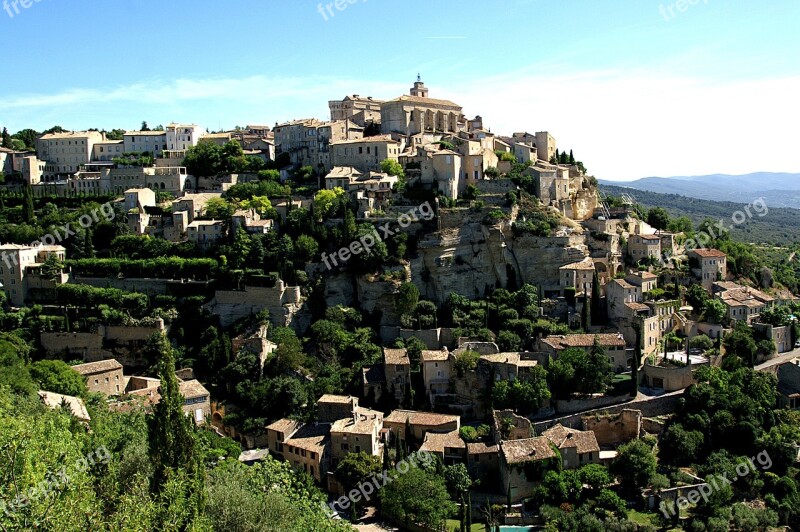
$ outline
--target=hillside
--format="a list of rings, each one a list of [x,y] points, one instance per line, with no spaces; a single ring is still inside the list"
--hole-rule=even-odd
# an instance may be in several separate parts
[[[736,202],[704,200],[675,194],[668,194],[639,190],[621,186],[602,184],[599,189],[608,195],[617,196],[626,193],[634,197],[637,203],[648,208],[664,207],[672,217],[687,216],[696,225],[707,218],[717,221],[723,219],[727,227],[732,225],[731,218],[735,212],[742,211],[744,206],[753,201],[753,197],[758,197],[751,194],[749,199],[740,203]],[[745,242],[762,243],[766,242],[784,245],[800,243],[800,210],[792,208],[776,207],[766,199],[769,210],[765,216],[759,217],[752,208],[753,216],[743,224],[732,229],[731,235],[734,239]]]
[[[678,195],[709,200],[748,203],[761,196],[772,207],[800,208],[800,174],[792,173],[771,173],[762,172],[736,176],[723,174],[700,176],[648,177],[628,182],[600,181],[603,185],[628,187],[643,191]]]

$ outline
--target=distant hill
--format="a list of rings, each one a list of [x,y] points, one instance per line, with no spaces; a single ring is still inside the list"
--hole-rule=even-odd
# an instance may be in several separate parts
[[[754,173],[737,176],[720,174],[701,176],[649,177],[627,182],[600,180],[600,184],[628,187],[640,190],[668,194],[674,194],[707,200],[749,203],[762,196],[770,207],[786,207],[800,209],[800,174],[784,173]]]
[[[600,190],[606,194],[616,196],[626,193],[632,196],[638,204],[648,208],[659,206],[666,209],[672,217],[686,216],[692,220],[695,226],[707,218],[717,221],[723,219],[726,226],[731,226],[733,213],[743,210],[744,205],[752,203],[758,196],[750,196],[746,201],[734,202],[704,200],[675,194],[664,194],[633,189],[626,187],[601,184]],[[767,215],[759,218],[752,208],[753,217],[731,231],[731,237],[742,242],[757,243],[767,242],[785,245],[800,243],[800,210],[792,208],[776,207],[767,201],[769,208]]]

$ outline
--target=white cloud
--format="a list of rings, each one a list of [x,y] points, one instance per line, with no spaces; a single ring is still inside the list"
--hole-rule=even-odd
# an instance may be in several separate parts
[[[550,130],[562,148],[573,149],[593,174],[606,179],[632,179],[648,176],[696,175],[718,173],[740,174],[755,171],[800,171],[794,153],[798,136],[795,129],[800,119],[800,107],[792,103],[800,91],[800,77],[723,83],[646,71],[629,72],[599,71],[576,75],[527,74],[482,80],[478,84],[460,87],[446,94],[463,105],[468,114],[481,114],[493,131]]]
[[[598,178],[629,179],[653,175],[694,175],[716,173],[740,174],[755,171],[799,171],[794,155],[797,138],[795,127],[800,121],[800,106],[793,104],[800,89],[800,77],[722,83],[713,80],[678,76],[656,69],[633,71],[601,70],[579,74],[562,74],[555,66],[541,65],[502,76],[482,78],[478,72],[467,82],[455,81],[447,71],[438,74],[454,80],[444,84],[428,79],[432,97],[448,98],[460,103],[470,117],[480,113],[491,130],[503,134],[524,130],[549,130],[557,139],[561,148],[571,149]],[[404,84],[324,77],[308,78],[281,78],[258,75],[239,79],[231,78],[148,80],[123,86],[92,89],[75,88],[52,94],[34,94],[0,99],[0,114],[10,126],[43,128],[57,122],[66,127],[117,127],[146,118],[152,123],[185,120],[213,127],[314,116],[327,117],[327,101],[355,93],[389,99],[407,91],[413,79]],[[32,116],[45,123],[30,123]],[[470,66],[466,64],[458,72],[462,74]]]

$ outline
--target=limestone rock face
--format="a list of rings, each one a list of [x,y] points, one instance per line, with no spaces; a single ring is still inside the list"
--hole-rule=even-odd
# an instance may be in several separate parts
[[[479,223],[470,223],[457,228],[446,229],[432,234],[420,242],[418,248],[418,257],[411,262],[411,279],[420,289],[421,297],[439,303],[444,302],[450,292],[455,292],[470,298],[480,297],[497,286],[505,286],[507,282],[506,265],[510,263],[505,244],[507,228],[500,226],[486,226]]]
[[[518,282],[539,285],[546,291],[555,291],[560,289],[559,282],[559,268],[565,265],[580,261],[590,254],[583,234],[575,232],[567,235],[552,237],[538,237],[530,235],[520,235],[509,241],[509,247],[519,269]]]

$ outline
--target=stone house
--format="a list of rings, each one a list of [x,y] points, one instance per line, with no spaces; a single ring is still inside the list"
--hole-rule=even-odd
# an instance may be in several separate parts
[[[219,242],[227,237],[227,225],[224,221],[212,220],[197,220],[188,224],[187,233],[189,241],[197,244],[201,247],[206,247]]]
[[[459,434],[459,430],[456,430],[445,433],[435,433],[431,432],[427,433],[421,446],[420,451],[430,452],[438,456],[445,465],[452,465],[456,463],[462,463],[466,462],[466,444]]]
[[[724,281],[727,275],[726,261],[727,257],[725,253],[715,249],[694,249],[687,252],[690,263],[690,269],[695,278],[699,279],[703,287],[707,290],[711,291],[713,284],[718,281]]]
[[[317,481],[321,483],[326,476],[328,471],[330,449],[329,426],[322,424],[309,424],[301,427],[283,442],[283,458],[290,463],[295,470],[302,471],[308,474]]]
[[[87,383],[87,387],[90,392],[98,392],[109,396],[118,395],[122,395],[125,391],[125,380],[123,372],[123,365],[114,359],[93,362],[72,366],[72,369],[84,377]]]
[[[62,271],[53,278],[40,275],[41,269],[48,258],[54,257],[60,261],[64,261],[66,257],[66,249],[59,245],[44,245],[32,246],[13,244],[0,245],[0,288],[4,291],[8,301],[13,307],[23,307],[31,294],[31,289],[39,287],[46,287],[53,288],[58,285],[66,283],[69,275]]]
[[[358,400],[356,397],[325,394],[317,401],[317,418],[320,423],[332,423],[340,419],[351,418],[354,412],[358,407]]]
[[[401,151],[401,144],[389,135],[337,141],[331,144],[333,167],[338,166],[352,167],[362,172],[380,171],[382,162],[388,159],[398,161]]]
[[[563,296],[566,289],[571,288],[575,289],[576,294],[580,294],[584,293],[590,294],[592,290],[594,273],[596,272],[594,260],[590,257],[580,261],[566,265],[559,268],[559,284]]]
[[[411,383],[411,366],[409,357],[406,349],[394,349],[384,348],[384,371],[385,381],[388,393],[396,399],[399,403],[403,402],[407,386]]]
[[[543,432],[542,436],[546,437],[560,452],[564,469],[574,469],[591,463],[600,464],[600,447],[593,431],[583,431],[567,428],[558,423],[557,425]]]
[[[330,427],[331,453],[331,468],[335,468],[339,461],[344,458],[347,454],[363,452],[373,456],[381,457],[383,453],[383,444],[380,437],[384,419],[381,412],[365,408],[357,407],[349,417],[335,421]]]
[[[588,353],[594,345],[595,339],[604,349],[614,371],[627,371],[630,367],[632,359],[626,348],[626,342],[621,333],[604,333],[602,334],[576,334],[562,336],[558,335],[548,337],[537,340],[537,350],[557,359],[560,353],[569,348],[580,348]]]
[[[398,409],[391,412],[383,421],[383,426],[395,436],[404,441],[411,439],[419,443],[423,442],[426,434],[431,433],[444,433],[460,430],[460,416]],[[411,435],[406,434],[407,427],[411,429]]]
[[[266,428],[266,436],[268,449],[273,455],[285,459],[284,450],[284,443],[292,437],[303,425],[301,422],[284,418],[270,424]]]
[[[429,350],[423,350],[421,354],[421,361],[424,384],[427,396],[434,402],[435,396],[448,393],[452,371],[452,358],[446,347],[442,350],[437,351]]]
[[[534,489],[543,478],[547,470],[557,467],[558,454],[553,448],[551,441],[545,436],[500,442],[499,446],[501,486],[511,501],[516,502],[533,495]]]
[[[733,322],[738,321],[744,321],[748,323],[752,321],[762,312],[767,309],[775,306],[775,298],[757,289],[740,285],[733,282],[719,281],[712,284],[712,291],[717,299],[721,300],[725,305],[727,309],[727,318]]]
[[[778,400],[779,406],[783,408],[800,409],[800,359],[794,359],[792,361],[779,365],[776,370],[778,382],[777,391],[778,389]]]
[[[628,254],[635,264],[644,259],[659,259],[661,255],[661,238],[656,235],[635,234],[630,236],[628,243]]]

